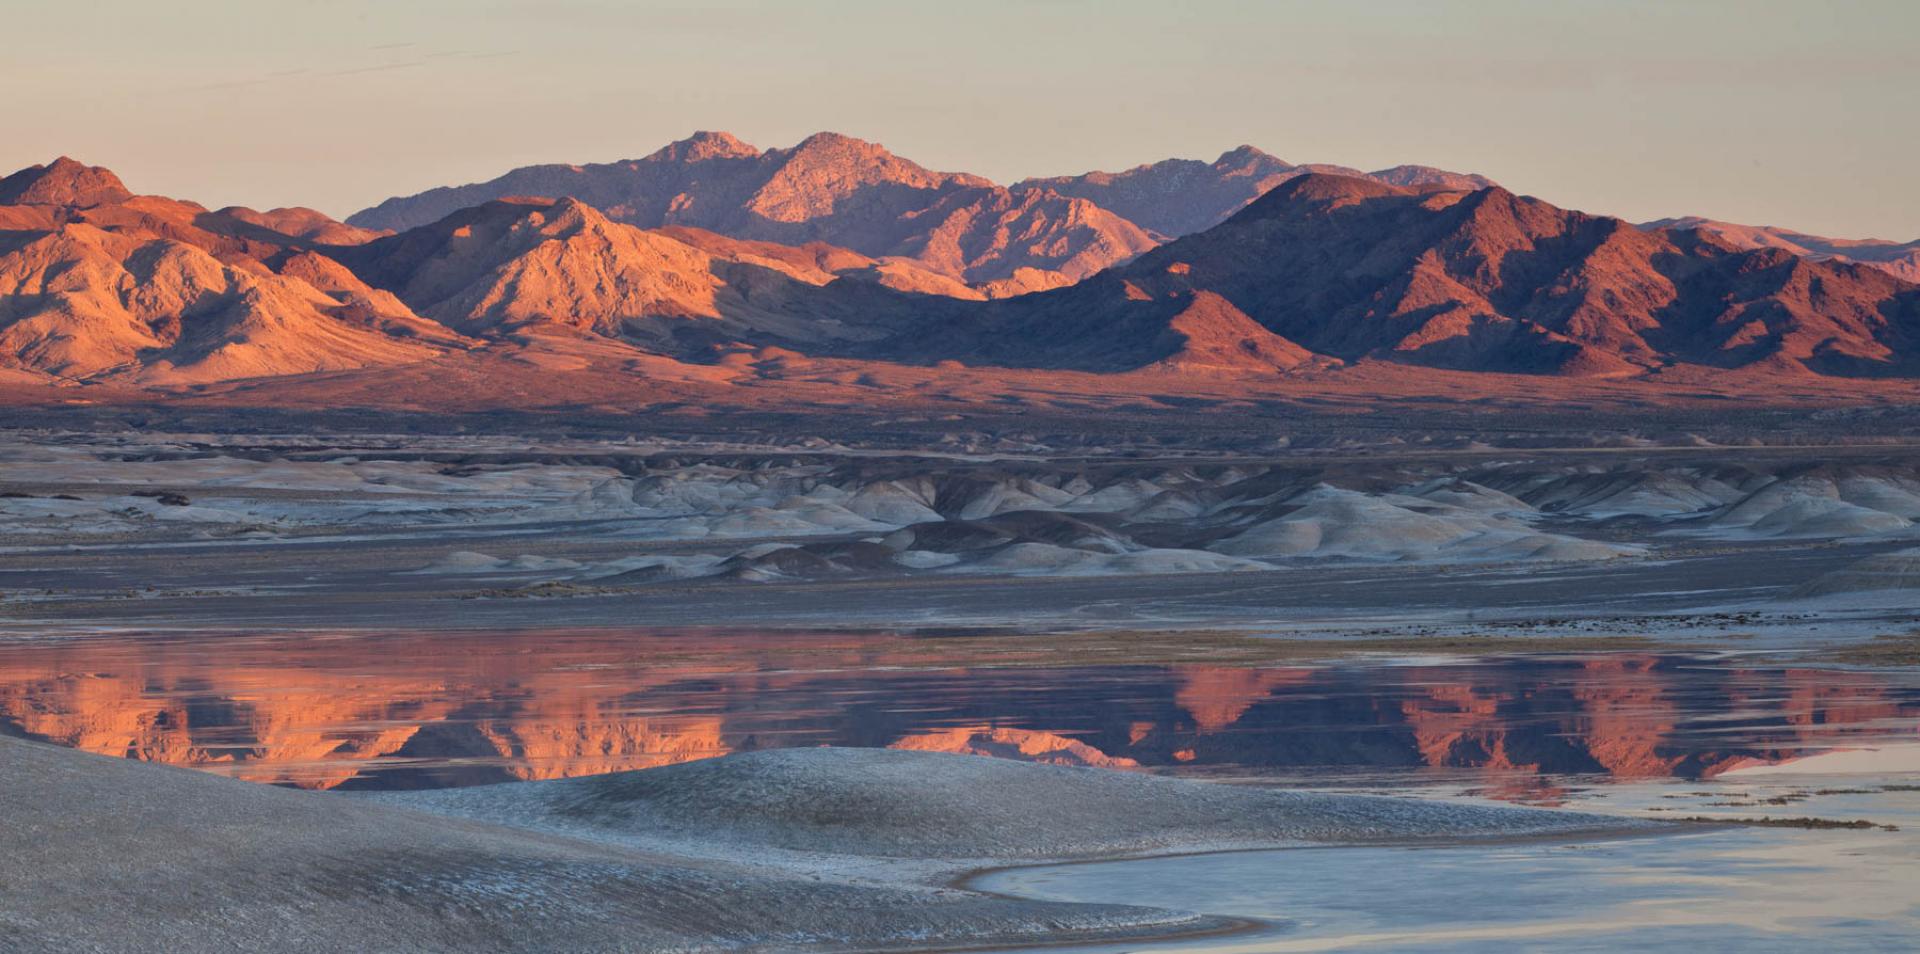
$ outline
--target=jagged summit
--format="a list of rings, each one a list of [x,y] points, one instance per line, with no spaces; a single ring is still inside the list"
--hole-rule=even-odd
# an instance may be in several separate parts
[[[1312,174],[1332,174],[1415,188],[1472,190],[1493,184],[1482,176],[1453,173],[1425,166],[1399,166],[1370,173],[1339,165],[1290,163],[1251,145],[1243,144],[1226,151],[1211,163],[1190,159],[1171,159],[1139,166],[1122,172],[1092,172],[1083,175],[1024,180],[1015,189],[1048,188],[1064,195],[1085,198],[1163,236],[1174,237],[1195,233],[1218,224],[1290,178]]]
[[[348,225],[392,232],[427,225],[463,208],[511,195],[572,196],[602,210],[615,221],[646,228],[691,227],[738,239],[797,245],[821,241],[875,258],[906,259],[947,279],[979,287],[1041,289],[1069,283],[1126,260],[1167,239],[1216,225],[1285,179],[1314,171],[1392,179],[1421,187],[1470,187],[1481,179],[1424,167],[1399,167],[1374,175],[1336,166],[1295,166],[1246,143],[1228,150],[1213,162],[1179,159],[1147,164],[1122,172],[1027,180],[1005,189],[980,175],[934,170],[892,152],[879,143],[832,131],[816,132],[790,147],[761,150],[726,132],[701,131],[637,159],[608,164],[526,166],[491,180],[390,199],[348,218]]]
[[[808,136],[786,152],[801,153],[812,151],[849,151],[870,155],[891,154],[886,148],[878,143],[829,130],[821,130]]]
[[[615,221],[644,228],[692,227],[739,239],[797,245],[820,241],[875,258],[904,259],[963,285],[1018,281],[1025,287],[1048,287],[1076,280],[1154,246],[1154,237],[1119,215],[1072,197],[1015,195],[979,176],[933,170],[894,154],[880,144],[833,132],[815,133],[791,147],[758,151],[726,133],[702,132],[638,160],[600,165],[523,167],[486,182],[391,199],[348,220],[363,228],[402,230],[432,223],[455,211],[509,195],[572,196],[600,209]]]
[[[1231,149],[1224,151],[1216,161],[1215,165],[1241,163],[1249,161],[1266,160],[1280,161],[1278,158],[1250,144],[1243,143]]]
[[[1483,175],[1458,173],[1423,165],[1398,165],[1386,169],[1376,170],[1367,174],[1368,178],[1394,185],[1419,189],[1441,189],[1457,191],[1470,191],[1494,187],[1496,183]]]
[[[647,157],[647,161],[700,162],[716,159],[747,159],[759,156],[760,150],[746,143],[730,133],[722,131],[697,131],[690,136],[661,148]]]
[[[0,179],[0,205],[40,205],[70,207],[89,207],[131,199],[133,194],[113,172],[103,167],[89,166],[62,155],[49,164],[32,166]]]

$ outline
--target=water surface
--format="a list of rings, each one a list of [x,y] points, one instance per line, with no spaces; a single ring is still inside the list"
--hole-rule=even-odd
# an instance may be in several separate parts
[[[1847,746],[1915,740],[1920,720],[1920,673],[1902,670],[1864,672],[1759,664],[1737,658],[1630,653],[1369,659],[1251,668],[1202,665],[1074,666],[997,665],[990,655],[928,661],[911,639],[881,634],[634,630],[576,632],[92,636],[0,641],[0,731],[131,758],[198,767],[256,781],[313,788],[386,789],[562,777],[640,768],[760,748],[821,745],[909,747],[1289,784],[1396,785],[1458,781],[1483,794],[1551,804],[1590,781],[1715,777],[1731,769]]]

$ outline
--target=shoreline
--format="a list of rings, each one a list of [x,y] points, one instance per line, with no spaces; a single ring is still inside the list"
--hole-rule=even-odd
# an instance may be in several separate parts
[[[102,640],[167,643],[229,640],[426,638],[443,640],[592,637],[759,636],[777,644],[773,650],[799,656],[855,646],[921,656],[906,668],[1054,669],[1093,666],[1206,666],[1250,669],[1388,659],[1408,654],[1468,658],[1580,655],[1683,655],[1741,657],[1768,665],[1810,666],[1847,672],[1898,669],[1920,664],[1920,630],[1835,638],[1797,647],[1770,645],[1742,636],[1672,638],[1670,634],[1614,635],[1589,633],[1504,635],[1483,632],[1382,636],[1376,629],[1342,632],[1333,628],[1275,632],[1272,627],[1024,629],[933,627],[922,629],[876,625],[829,627],[798,619],[789,626],[760,624],[749,628],[610,624],[540,626],[509,624],[422,629],[411,626],[72,625],[61,628],[22,628],[0,619],[0,653],[10,646],[28,647]]]
[[[398,826],[403,830],[462,832],[458,838],[502,839],[500,849],[579,857],[569,865],[642,864],[769,885],[816,886],[808,890],[965,892],[943,904],[985,904],[976,920],[948,921],[957,940],[911,945],[927,951],[1003,951],[1197,940],[1259,934],[1284,921],[1088,900],[1054,901],[980,887],[980,881],[1010,871],[1228,854],[1391,848],[1440,850],[1521,845],[1569,845],[1693,836],[1766,824],[1739,817],[1684,823],[1635,814],[1519,809],[1446,794],[1391,798],[1300,790],[1255,790],[1217,783],[1138,779],[1128,773],[1038,766],[987,758],[863,749],[793,750],[577,779],[362,797],[323,793],[303,793],[0,738],[0,748],[72,769],[50,773],[60,779],[102,775],[142,780],[133,790],[114,785],[105,797],[139,808],[129,824],[143,846],[167,845],[171,826],[184,825],[194,841],[224,842],[222,829],[258,812],[233,812],[229,801],[278,805],[276,831],[315,811],[337,818],[322,829]],[[1154,793],[1183,818],[1249,819],[1243,806],[1277,805],[1317,835],[1177,828],[1103,800],[1119,792]],[[1133,824],[1111,831],[1119,846],[1146,832],[1176,840],[1162,847],[1106,849],[1078,842],[1088,813]],[[953,833],[921,830],[915,812],[946,819],[944,805],[919,806],[926,791],[947,791],[986,815],[954,821]],[[1058,838],[1059,855],[1023,841],[1021,830],[1005,830],[995,811],[1027,812],[1046,809],[1030,823]],[[994,845],[964,841],[975,828],[1037,855],[1008,863],[969,863],[963,855],[995,850]],[[42,816],[76,826],[87,811],[63,800],[23,799],[16,804],[41,806],[22,820],[31,829]],[[888,928],[887,939],[863,942],[851,934],[821,949],[865,951],[905,950],[898,928]],[[981,927],[1013,915],[1052,923],[1050,939],[1035,941],[1031,925],[983,937]],[[854,798],[869,822],[841,834],[835,819],[841,798]],[[733,804],[763,806],[764,817],[745,819],[746,828],[709,828],[707,819],[732,819]],[[189,813],[221,819],[211,830],[176,815],[190,805],[166,794],[175,789],[199,791]],[[1340,835],[1312,817],[1322,811],[1351,814],[1358,830]],[[60,858],[62,829],[56,828],[29,852]],[[1081,818],[1079,830],[1054,827],[1054,807]],[[298,854],[272,849],[273,864],[304,870]],[[1001,808],[986,808],[966,793],[1003,792]],[[1035,782],[1068,786],[1042,799],[1021,787]],[[789,777],[752,766],[805,768],[797,787]],[[49,773],[27,772],[12,785],[45,786]],[[886,832],[897,829],[927,841],[894,846]],[[960,783],[924,788],[926,780],[958,770]],[[1366,834],[1368,825],[1389,821],[1407,832]],[[1129,922],[1113,931],[1094,922],[1108,915]],[[961,852],[939,846],[954,838],[975,848]],[[766,792],[779,792],[782,803],[764,803]],[[806,830],[835,840],[810,842]],[[389,877],[409,879],[405,865]]]
[[[1546,833],[1484,838],[1360,840],[1330,844],[1271,845],[1172,851],[1030,863],[982,866],[954,875],[944,886],[1014,901],[1030,902],[1043,899],[979,887],[977,882],[998,874],[1019,871],[1122,863],[1136,861],[1270,852],[1333,851],[1355,848],[1399,848],[1445,850],[1450,848],[1534,844],[1580,844],[1642,838],[1675,837],[1745,827],[1741,822],[1670,824],[1661,819],[1651,819],[1663,827],[1650,829],[1643,826],[1575,834]],[[1256,935],[1281,926],[1281,922],[1196,912],[1183,912],[1236,922],[1219,928],[1169,935],[1147,935],[1098,941],[1064,940],[1057,943],[938,948],[934,952],[1007,952],[1058,947],[1069,948],[1092,944],[1122,944],[1155,941],[1183,941]]]

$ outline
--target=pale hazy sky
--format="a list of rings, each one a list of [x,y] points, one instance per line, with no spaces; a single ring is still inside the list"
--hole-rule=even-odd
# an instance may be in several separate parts
[[[1920,238],[1920,0],[1585,2],[1270,2],[1092,0],[824,2],[544,0],[8,0],[0,72],[0,165],[9,170],[64,154],[117,170],[133,189],[219,205],[309,205],[340,217],[392,194],[487,178],[523,163],[606,161],[643,155],[696,129],[726,129],[761,147],[785,146],[823,128],[874,140],[921,164],[998,179],[1116,169],[1171,156],[1208,158],[1247,142],[1294,162],[1333,162],[1370,169],[1411,161],[1479,173],[1564,206],[1640,219],[1689,213],[1848,237]]]

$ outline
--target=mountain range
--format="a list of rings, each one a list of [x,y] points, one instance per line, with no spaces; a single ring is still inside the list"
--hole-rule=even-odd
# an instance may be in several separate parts
[[[221,382],[405,368],[463,368],[505,359],[538,365],[550,399],[585,365],[653,378],[774,387],[812,360],[837,362],[840,385],[916,367],[915,375],[1065,373],[1227,376],[1252,388],[1364,366],[1650,381],[1678,369],[1798,376],[1907,377],[1920,373],[1920,288],[1900,278],[1920,249],[1689,220],[1636,225],[1515,195],[1484,178],[1411,165],[1372,172],[1290,164],[1246,146],[1212,161],[1170,160],[1130,170],[998,185],[976,176],[931,171],[871,143],[823,132],[789,149],[759,150],[723,133],[701,133],[638,160],[600,165],[525,167],[488,182],[391,199],[339,223],[311,209],[222,209],[132,192],[112,172],[64,158],[0,178],[0,367],[13,383],[177,389]]]
[[[602,164],[525,166],[488,181],[390,199],[347,219],[355,227],[395,231],[422,226],[480,202],[523,195],[575,197],[602,210],[612,220],[645,228],[692,226],[737,238],[789,244],[825,242],[880,259],[904,260],[951,278],[982,286],[994,297],[1069,284],[1174,237],[1211,227],[1287,178],[1316,171],[1372,179],[1396,185],[1468,189],[1492,185],[1488,179],[1420,166],[1401,166],[1372,173],[1331,165],[1297,166],[1245,145],[1210,163],[1172,159],[1122,172],[1026,180],[1005,188],[978,176],[930,171],[869,142],[823,131],[788,149],[759,150],[724,132],[700,132],[641,159]]]
[[[992,363],[1021,363],[1021,353],[1066,366],[1113,369],[1143,364],[1154,355],[1136,349],[1177,317],[1192,322],[1196,307],[1210,317],[1207,338],[1232,337],[1238,366],[1294,366],[1300,350],[1342,362],[1377,360],[1470,371],[1625,377],[1679,365],[1863,376],[1907,374],[1916,369],[1915,333],[1920,333],[1920,289],[1865,265],[1803,258],[1777,248],[1745,248],[1700,229],[1640,229],[1616,219],[1568,211],[1494,186],[1473,191],[1420,191],[1370,180],[1316,173],[1289,179],[1217,227],[1177,240],[1071,288],[986,309],[999,324],[991,335],[970,334],[966,343]],[[1275,351],[1290,355],[1278,363],[1262,357]]]
[[[432,223],[460,209],[485,201],[520,195],[570,196],[602,210],[611,220],[644,228],[690,225],[736,238],[794,245],[821,241],[880,259],[901,259],[968,283],[1013,283],[1021,291],[1074,281],[1153,246],[1157,240],[1149,231],[1087,200],[1044,189],[1009,190],[978,176],[930,171],[875,144],[832,133],[815,134],[790,149],[759,150],[726,133],[702,132],[640,159],[597,165],[524,167],[487,182],[392,199],[348,218],[349,224],[370,229],[403,230]]]

